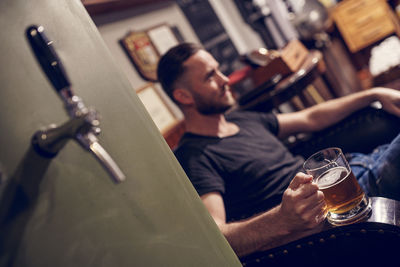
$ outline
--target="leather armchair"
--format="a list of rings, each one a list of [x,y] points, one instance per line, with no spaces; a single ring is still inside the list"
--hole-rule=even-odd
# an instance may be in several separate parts
[[[292,153],[297,155],[301,155],[306,158],[321,149],[329,147],[340,147],[344,153],[354,152],[369,153],[376,147],[382,144],[389,143],[400,131],[400,118],[390,114],[381,109],[378,109],[371,106],[363,109],[354,113],[338,123],[324,130],[310,134],[301,134],[295,138],[295,141],[288,139],[284,141],[287,146]]]
[[[400,215],[400,202],[382,198],[371,198],[373,213],[368,221],[337,227],[328,227],[320,232],[279,247],[264,252],[256,253],[240,259],[244,267],[279,266],[291,266],[324,267],[385,266],[399,266],[398,255],[400,240],[400,223],[397,218],[397,224],[395,218]],[[391,218],[388,220],[380,220],[383,218]]]

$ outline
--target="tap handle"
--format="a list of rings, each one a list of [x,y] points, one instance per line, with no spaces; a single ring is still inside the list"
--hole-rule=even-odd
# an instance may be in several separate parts
[[[72,97],[73,95],[69,85],[71,85],[61,61],[58,56],[52,45],[52,41],[49,41],[45,35],[43,26],[33,25],[27,28],[26,34],[33,51],[43,70],[46,74],[53,86],[59,94],[67,93],[67,97]]]

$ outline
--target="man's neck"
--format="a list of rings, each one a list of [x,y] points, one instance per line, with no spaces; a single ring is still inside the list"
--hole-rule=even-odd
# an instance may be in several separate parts
[[[239,127],[235,124],[226,120],[223,114],[208,115],[204,115],[197,113],[195,114],[185,114],[186,120],[185,119],[186,127],[186,131],[191,133],[208,136],[213,136],[221,138],[231,136],[235,134],[239,131]]]

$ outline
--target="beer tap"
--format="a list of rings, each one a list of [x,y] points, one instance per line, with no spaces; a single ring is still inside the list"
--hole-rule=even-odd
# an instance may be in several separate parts
[[[33,51],[43,70],[64,103],[68,115],[70,119],[61,126],[51,125],[44,129],[37,131],[32,138],[32,144],[36,152],[42,156],[50,158],[55,157],[58,153],[70,139],[74,139],[86,150],[90,151],[111,176],[114,182],[118,183],[125,180],[125,176],[113,159],[100,144],[97,135],[101,133],[99,115],[95,109],[86,107],[81,98],[74,94],[71,88],[71,85],[63,66],[52,45],[52,41],[49,41],[45,35],[43,26],[33,26],[28,27],[26,34]]]

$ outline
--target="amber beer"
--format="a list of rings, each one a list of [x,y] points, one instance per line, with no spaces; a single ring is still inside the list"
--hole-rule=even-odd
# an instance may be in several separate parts
[[[337,214],[341,214],[346,212],[357,206],[360,203],[364,196],[364,193],[357,181],[357,180],[352,172],[347,170],[345,167],[339,166],[330,169],[323,173],[315,180],[320,190],[324,193],[327,210],[333,213]]]
[[[324,194],[327,207],[327,218],[330,223],[334,225],[344,225],[353,223],[365,219],[370,215],[372,210],[369,199],[363,191],[351,170],[350,166],[340,148],[327,148],[317,152],[311,156],[305,161],[303,166],[306,172],[313,176],[313,180]]]

